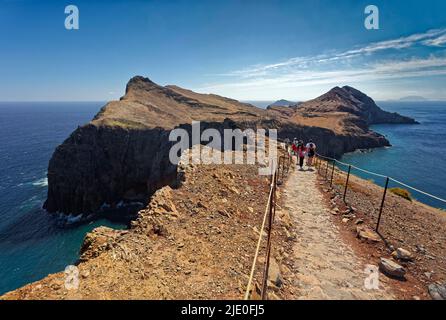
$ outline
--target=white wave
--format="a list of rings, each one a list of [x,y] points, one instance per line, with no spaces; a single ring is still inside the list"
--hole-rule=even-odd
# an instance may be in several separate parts
[[[41,179],[40,179],[32,183],[32,185],[37,186],[44,187],[48,186],[48,178],[46,177]]]
[[[71,215],[66,216],[66,220],[68,224],[70,224],[78,222],[82,220],[83,218],[83,216],[81,215],[73,215],[69,214]]]

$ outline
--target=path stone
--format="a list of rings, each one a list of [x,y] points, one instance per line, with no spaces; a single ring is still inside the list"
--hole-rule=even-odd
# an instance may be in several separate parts
[[[289,209],[290,216],[296,229],[296,243],[290,256],[293,266],[294,275],[291,299],[390,299],[394,298],[387,287],[381,283],[378,289],[367,290],[363,284],[367,276],[365,269],[366,265],[357,257],[352,249],[342,240],[337,227],[333,222],[332,210],[325,203],[322,194],[317,187],[317,177],[315,171],[300,171],[296,170],[290,174],[284,189],[284,195],[285,207]]]

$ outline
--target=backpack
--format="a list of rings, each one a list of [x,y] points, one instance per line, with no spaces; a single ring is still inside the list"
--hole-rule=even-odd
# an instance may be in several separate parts
[[[315,154],[315,145],[312,143],[309,144],[309,148],[308,155],[310,156],[314,156]]]

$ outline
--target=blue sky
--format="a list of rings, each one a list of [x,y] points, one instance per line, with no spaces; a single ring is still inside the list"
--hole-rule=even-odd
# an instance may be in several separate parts
[[[350,85],[362,90],[377,100],[394,99],[410,95],[419,95],[434,99],[446,99],[446,0],[404,1],[363,1],[359,0],[345,1],[234,1],[230,0],[210,1],[64,1],[0,0],[0,101],[59,100],[113,100],[123,95],[126,83],[133,75],[143,75],[162,85],[174,84],[201,92],[209,92],[243,100],[272,100],[281,98],[303,100],[315,97],[336,85]],[[380,10],[380,30],[365,30],[364,25],[364,8],[369,4],[377,5]],[[64,29],[65,5],[76,4],[80,12],[80,30],[69,30]]]

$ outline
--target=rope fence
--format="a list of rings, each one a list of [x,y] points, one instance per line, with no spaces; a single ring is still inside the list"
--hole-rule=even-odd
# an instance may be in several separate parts
[[[316,156],[317,156],[315,165],[319,174],[323,175],[323,172],[325,172],[325,177],[328,181],[328,170],[329,164],[331,161],[330,187],[332,187],[333,182],[333,178],[336,164],[341,165],[347,167],[346,173],[347,173],[346,179],[344,184],[343,201],[346,202],[347,193],[349,186],[349,182],[352,169],[359,171],[372,176],[381,178],[385,179],[384,189],[380,204],[377,223],[375,229],[378,232],[382,214],[390,181],[403,186],[408,189],[424,195],[432,199],[434,199],[443,203],[446,203],[446,200],[440,197],[431,194],[409,185],[391,177],[364,169],[348,163],[343,162],[331,157],[323,156],[317,153]],[[322,164],[324,159],[326,164]],[[345,171],[340,168],[338,169],[345,172]]]
[[[257,289],[253,285],[260,253],[262,248],[262,242],[266,230],[265,258],[261,281],[260,295],[262,300],[267,300],[268,279],[271,251],[272,233],[276,208],[276,197],[277,187],[283,183],[285,177],[289,172],[292,162],[292,157],[287,147],[287,156],[280,156],[277,167],[271,175],[267,202],[263,216],[262,222],[250,271],[248,282],[244,296],[244,300],[251,299],[251,292]],[[343,188],[343,200],[345,204],[352,170],[356,170],[372,176],[385,179],[384,188],[380,204],[377,223],[375,229],[377,233],[378,231],[390,181],[401,185],[409,189],[422,194],[436,200],[446,203],[446,200],[442,198],[418,189],[391,177],[364,169],[351,164],[340,161],[334,158],[327,157],[316,153],[315,166],[317,170],[318,174],[325,176],[325,179],[330,182],[330,187],[333,186],[335,172],[339,169],[339,172],[345,172],[347,173]],[[345,171],[340,168],[336,165],[345,167]]]
[[[267,299],[268,279],[269,268],[270,262],[271,248],[272,232],[276,209],[276,198],[277,186],[283,183],[285,175],[288,174],[292,162],[290,154],[279,157],[279,161],[277,166],[271,176],[270,183],[270,188],[267,203],[265,209],[254,256],[250,271],[247,287],[244,296],[244,300],[250,299],[251,290],[256,290],[252,286],[258,260],[259,254],[261,250],[261,245],[265,229],[267,230],[267,234],[265,258],[264,266],[263,267],[261,293],[260,293],[262,301]]]

